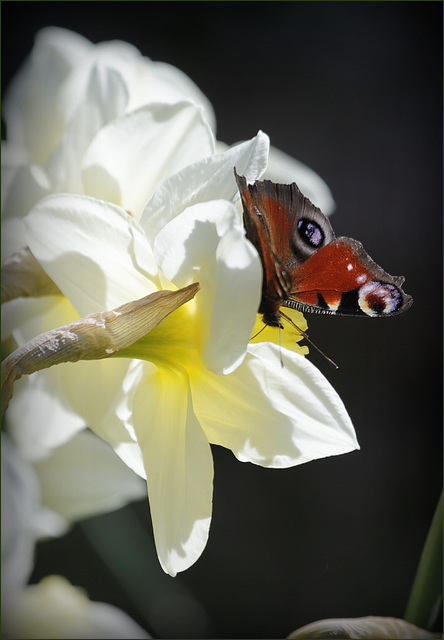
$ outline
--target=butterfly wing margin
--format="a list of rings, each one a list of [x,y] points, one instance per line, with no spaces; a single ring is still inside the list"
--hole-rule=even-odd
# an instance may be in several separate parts
[[[276,183],[266,180],[247,185],[246,180],[234,171],[244,206],[244,214],[246,209],[249,216],[255,219],[259,216],[261,224],[264,228],[269,245],[281,263],[283,268],[289,272],[307,259],[314,252],[334,240],[335,235],[329,221],[320,210],[307,198],[303,195],[295,183],[289,185]],[[313,223],[320,228],[322,236],[322,242],[315,247],[309,245],[299,231],[298,224],[303,219]],[[250,232],[247,221],[246,228],[248,237]]]
[[[279,258],[277,257],[276,250],[270,230],[268,212],[264,209],[264,204],[253,188],[254,185],[247,185],[246,179],[235,171],[235,175],[243,206],[243,219],[247,238],[257,250],[263,266],[262,297],[259,312],[264,314],[264,321],[272,326],[279,326],[279,308],[287,297],[291,287],[291,281]]]

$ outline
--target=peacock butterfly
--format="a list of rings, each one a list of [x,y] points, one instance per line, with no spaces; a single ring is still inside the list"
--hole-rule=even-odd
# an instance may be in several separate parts
[[[329,221],[320,210],[304,197],[296,184],[285,185],[266,180],[248,184],[245,177],[238,175],[235,169],[235,175],[243,205],[243,218],[247,237],[257,250],[263,266],[262,296],[259,310],[266,325],[281,327],[280,317],[288,319],[279,309],[283,306],[306,312],[360,316],[380,317],[391,316],[405,311],[412,305],[413,299],[400,288],[405,278],[390,276],[368,256],[360,242],[346,237],[336,237]]]

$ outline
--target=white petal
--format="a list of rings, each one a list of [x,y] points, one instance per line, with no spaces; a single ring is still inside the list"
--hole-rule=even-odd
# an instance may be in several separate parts
[[[48,451],[69,439],[72,435],[85,427],[84,419],[67,406],[64,396],[60,369],[58,367],[40,372],[38,375],[26,376],[15,383],[13,395],[6,416],[9,431],[11,436],[23,457],[30,460],[38,459],[47,455]],[[2,335],[11,332],[19,347],[37,335],[55,327],[60,326],[77,319],[77,314],[67,300],[61,296],[47,296],[39,298],[17,299],[2,305]]]
[[[85,420],[67,405],[63,395],[63,388],[60,382],[60,370],[58,366],[23,378],[14,384],[14,394],[10,402],[6,416],[9,434],[24,458],[31,460],[36,460],[46,456],[49,451],[70,439],[77,432],[85,428]]]
[[[238,459],[269,467],[288,467],[319,458],[346,453],[359,447],[351,421],[340,398],[322,374],[305,358],[271,343],[249,345],[247,356],[241,366],[228,376],[202,375],[197,373],[191,378],[194,408],[210,442],[230,448]]]
[[[134,403],[134,423],[139,443],[143,454],[147,477],[150,506],[157,552],[164,571],[173,576],[191,566],[200,556],[207,542],[212,510],[212,491],[213,469],[211,451],[207,440],[194,414],[187,374],[183,369],[164,367],[151,374],[138,388]]]
[[[127,42],[117,41],[99,43],[95,48],[95,54],[102,63],[118,70],[125,79],[128,87],[130,99],[128,106],[128,113],[146,104],[157,102],[172,104],[185,99],[203,107],[205,118],[212,128],[215,129],[215,120],[213,110],[208,100],[192,80],[177,68],[165,63],[151,61],[149,58],[142,56],[138,50]]]
[[[330,189],[320,176],[314,172],[311,168],[271,145],[269,156],[269,163],[263,178],[271,180],[278,183],[290,184],[296,182],[302,193],[321,209],[324,215],[330,215],[335,209],[335,204]]]
[[[223,236],[218,245],[214,258],[208,266],[208,272],[203,271],[199,276],[203,294],[196,300],[197,312],[206,315],[206,330],[203,336],[201,356],[207,368],[216,373],[229,373],[239,366],[245,356],[246,350],[256,318],[256,311],[260,302],[261,292],[262,270],[256,251],[246,242],[243,230],[239,228],[234,228]]]
[[[159,288],[154,282],[157,276],[157,269],[150,248],[142,231],[136,221],[119,207],[83,196],[61,194],[48,197],[35,206],[26,219],[28,246],[47,273],[76,308],[80,315],[111,309],[131,300],[144,296]]]
[[[75,520],[119,508],[130,501],[146,497],[146,482],[131,471],[120,459],[109,445],[89,431],[84,431],[79,433],[63,445],[54,450],[48,458],[37,463],[35,467],[40,481],[43,503],[69,520]]]
[[[2,430],[1,439],[1,513],[2,521],[1,554],[2,565],[1,570],[2,602],[2,611],[6,609],[5,600],[12,597],[14,593],[25,585],[32,570],[35,538],[32,525],[40,506],[40,495],[37,477],[32,467],[22,459],[6,433]]]
[[[244,356],[256,318],[256,311],[260,302],[262,270],[257,253],[246,239],[234,205],[224,199],[191,206],[165,226],[155,240],[154,255],[160,268],[170,280],[180,287],[198,280],[202,289],[196,298],[196,314],[199,324],[200,353],[207,367],[218,373],[228,373],[239,365]]]
[[[4,217],[5,213],[4,209],[11,185],[18,170],[29,162],[28,152],[21,146],[2,140],[1,145],[1,216]]]
[[[125,392],[122,385],[130,361],[125,359],[107,359],[103,361],[84,361],[73,364],[62,364],[23,378],[17,381],[14,386],[14,393],[6,414],[8,432],[24,458],[31,460],[39,460],[45,457],[54,449],[67,442],[74,435],[88,426],[113,447],[129,446],[135,442],[125,423],[115,417],[115,410]],[[137,471],[136,465],[138,460],[130,461],[121,456],[128,465]]]
[[[184,210],[182,214],[169,222],[160,232],[155,240],[153,253],[157,264],[164,274],[179,287],[184,287],[194,281],[196,273],[215,253],[220,240],[227,232],[236,227],[241,228],[235,207],[228,200],[216,200],[194,205]]]
[[[2,431],[1,440],[1,505],[2,527],[1,546],[2,628],[3,632],[5,614],[10,608],[11,603],[24,587],[32,571],[33,566],[35,542],[41,531],[41,524],[45,523],[45,532],[47,536],[61,535],[66,532],[68,523],[61,517],[45,508],[41,508],[41,500],[38,478],[32,466],[22,458],[4,431]]]
[[[95,46],[94,53],[96,63],[114,70],[118,72],[122,77],[125,83],[128,93],[128,102],[126,108],[127,113],[153,100],[153,95],[147,100],[146,91],[146,75],[152,63],[148,60],[145,64],[145,60],[138,49],[130,43],[118,40],[100,42]],[[137,99],[140,93],[142,97],[140,101]]]
[[[41,168],[34,164],[30,164],[18,168],[15,172],[8,189],[7,194],[3,195],[3,207],[2,216],[17,217],[23,218],[39,200],[49,194],[50,190],[50,185],[48,177]]]
[[[128,70],[131,65],[137,65],[137,63],[144,59],[137,47],[128,42],[120,40],[112,40],[100,42],[95,46],[94,54],[101,62],[116,68],[124,75]]]
[[[152,245],[158,232],[171,220],[186,208],[194,204],[218,199],[233,200],[238,199],[238,192],[234,176],[234,166],[242,174],[247,176],[250,181],[259,178],[262,174],[266,167],[269,147],[269,139],[264,133],[260,132],[251,140],[235,146],[220,154],[213,155],[187,167],[164,182],[158,188],[143,213],[140,222]]]
[[[119,420],[113,419],[115,409],[125,392],[122,386],[130,361],[129,359],[110,358],[110,359],[91,361],[81,361],[74,364],[61,364],[48,370],[50,372],[58,373],[60,381],[59,395],[76,414],[83,417],[86,424],[113,447],[123,442],[130,443],[134,441],[124,424]]]
[[[105,638],[150,638],[150,636],[125,613],[112,605],[90,601],[83,590],[73,586],[62,576],[51,575],[46,577],[37,584],[30,585],[20,593],[6,613],[3,622],[8,637],[23,638],[64,638],[69,639],[90,638],[94,639]]]
[[[100,131],[86,153],[83,164],[83,181],[86,194],[119,204],[137,219],[159,184],[188,165],[214,152],[214,140],[211,130],[202,117],[202,109],[188,102],[181,102],[173,105],[161,104],[152,104],[112,122]]]
[[[26,232],[23,218],[6,218],[1,224],[1,250],[2,256],[6,259],[22,249],[26,246]]]
[[[21,346],[29,340],[40,334],[78,319],[78,315],[70,303],[62,296],[44,296],[36,298],[18,298],[3,304],[1,308],[2,332],[12,333],[18,345]]]
[[[216,125],[214,110],[210,102],[195,83],[184,73],[179,69],[169,64],[161,62],[151,62],[151,90],[156,96],[156,100],[170,100],[176,102],[179,98],[184,98],[202,106],[204,111],[204,115],[212,130],[215,131]]]
[[[2,100],[2,118],[6,125],[6,133],[8,143],[22,150],[28,161],[30,160],[29,151],[26,147],[26,143],[25,128],[26,129],[24,108],[28,101],[29,84],[33,75],[32,61],[30,55],[23,63],[8,85]],[[4,142],[2,139],[2,147]]]
[[[53,94],[54,108],[65,126],[71,119],[77,108],[85,98],[89,74],[95,60],[95,46],[90,41],[79,34],[69,30],[57,27],[47,27],[42,29],[37,33],[35,45],[31,55],[35,55],[35,51],[41,51],[59,64],[65,73],[61,81],[56,85],[56,89]],[[43,59],[41,66],[42,71],[45,72],[45,60]],[[36,77],[37,85],[40,78]]]
[[[128,377],[127,372],[130,361],[125,359],[108,359],[103,361],[78,362],[74,365],[62,364],[23,378],[15,383],[13,396],[6,416],[11,436],[25,458],[32,460],[44,458],[54,448],[64,443],[88,424],[104,439],[114,447],[124,447],[126,452],[122,459],[140,475],[144,474],[138,455],[134,453],[135,437],[123,413],[120,420],[115,415],[116,408],[123,404],[137,379]],[[76,320],[79,316],[63,296],[49,296],[40,298],[18,299],[2,305],[2,332],[11,332],[19,346],[37,335]]]
[[[50,179],[53,192],[63,192],[82,193],[81,165],[84,152],[96,133],[106,124],[124,112],[128,101],[128,92],[123,78],[115,70],[97,66],[92,67],[90,74],[83,79],[88,80],[83,99],[79,104],[65,128],[62,140],[46,162],[45,169]]]
[[[14,80],[6,100],[5,111],[8,130],[8,140],[15,140],[26,145],[31,153],[31,158],[39,164],[43,163],[59,142],[61,134],[69,116],[66,106],[70,109],[71,105],[60,99],[63,84],[73,68],[85,59],[92,44],[79,35],[63,29],[49,28],[38,32],[34,49]]]
[[[115,441],[112,445],[115,451],[126,465],[141,477],[146,480],[146,474],[143,462],[143,456],[137,441],[136,433],[134,428],[132,406],[133,398],[139,384],[150,367],[154,371],[155,365],[146,361],[133,359],[130,362],[121,385],[121,392],[110,407],[111,411],[107,414],[103,429],[110,430],[115,430],[116,435],[123,424],[130,438],[122,438],[120,442]],[[116,421],[117,427],[113,426]]]
[[[78,66],[86,61],[92,54],[95,46],[87,39],[78,33],[64,28],[51,26],[40,29],[37,33],[35,40],[35,49],[46,48],[52,52],[52,55],[58,55],[61,59],[67,70],[71,71]]]

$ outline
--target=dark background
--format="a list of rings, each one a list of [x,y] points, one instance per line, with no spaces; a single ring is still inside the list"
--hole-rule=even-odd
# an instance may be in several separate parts
[[[404,315],[386,320],[309,316],[310,335],[341,367],[335,371],[315,353],[310,356],[340,394],[354,422],[362,451],[277,472],[237,462],[231,452],[213,446],[215,465],[214,513],[209,543],[201,559],[189,570],[174,579],[164,575],[153,556],[148,510],[145,502],[76,525],[67,537],[39,545],[33,581],[48,573],[61,573],[88,590],[90,597],[120,606],[156,636],[171,637],[279,638],[318,618],[378,615],[402,617],[421,551],[442,486],[442,10],[441,2],[51,2],[2,2],[2,90],[32,47],[35,31],[50,24],[70,28],[94,41],[126,39],[154,60],[169,62],[187,73],[210,99],[216,111],[218,139],[231,143],[254,136],[259,128],[268,133],[273,144],[313,168],[330,186],[338,208],[331,220],[337,234],[359,239],[373,258],[389,273],[406,276],[405,291],[414,297],[414,306]],[[131,521],[144,525],[133,532]]]

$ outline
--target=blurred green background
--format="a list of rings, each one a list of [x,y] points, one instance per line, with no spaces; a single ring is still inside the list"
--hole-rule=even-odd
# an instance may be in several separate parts
[[[442,2],[51,2],[16,3],[2,1],[2,91],[32,47],[34,35],[42,26],[55,25],[73,29],[95,42],[112,39],[128,40],[153,60],[169,62],[187,73],[209,98],[216,112],[219,139],[229,144],[252,136],[262,128],[273,144],[313,168],[330,186],[338,208],[331,220],[336,233],[359,239],[373,259],[391,274],[406,276],[405,291],[414,297],[414,305],[405,315],[385,320],[320,316],[308,317],[310,336],[341,367],[336,372],[316,352],[309,355],[341,395],[354,423],[362,451],[285,470],[268,470],[237,462],[231,452],[215,446],[214,512],[209,542],[200,560],[189,570],[173,579],[161,572],[154,554],[148,505],[145,501],[77,525],[67,536],[38,546],[33,582],[50,573],[59,573],[88,591],[90,598],[118,605],[156,637],[283,638],[296,628],[321,618],[378,615],[402,617],[421,552],[442,486]]]

